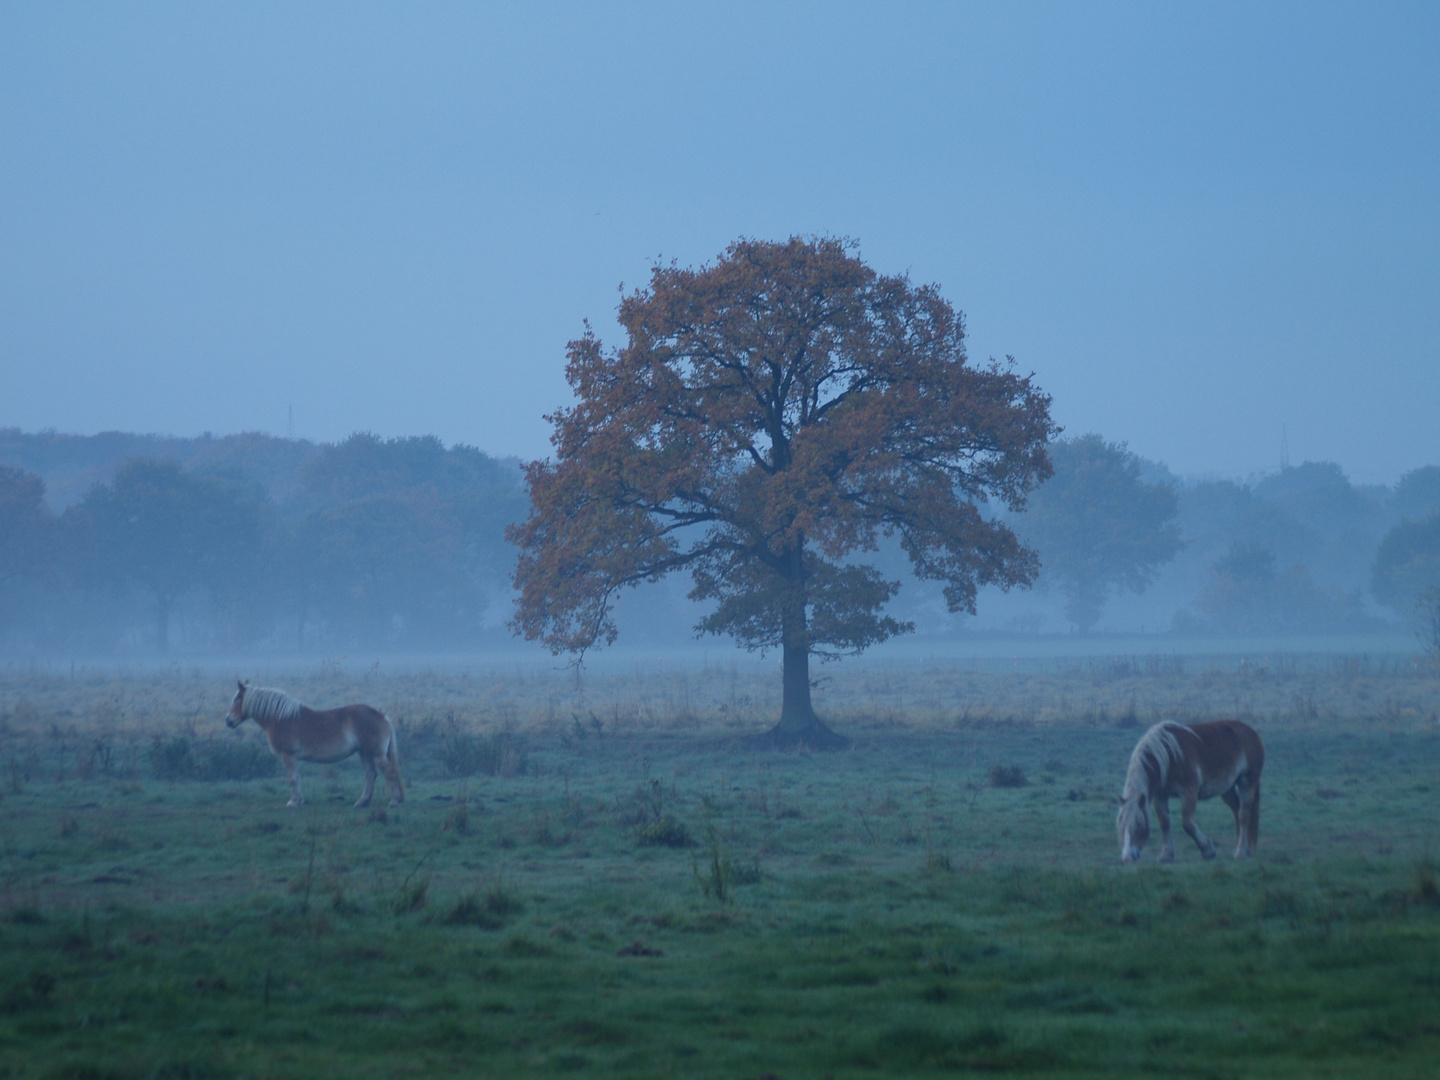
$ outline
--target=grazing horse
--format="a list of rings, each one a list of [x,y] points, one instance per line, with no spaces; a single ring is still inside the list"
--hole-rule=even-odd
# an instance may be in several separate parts
[[[1132,753],[1116,820],[1122,862],[1138,861],[1149,834],[1148,807],[1153,804],[1164,838],[1158,861],[1169,862],[1175,857],[1168,803],[1170,796],[1180,797],[1183,830],[1194,840],[1205,860],[1215,857],[1215,846],[1195,823],[1196,801],[1220,796],[1235,816],[1237,845],[1234,854],[1237,859],[1247,857],[1258,842],[1260,807],[1260,779],[1264,761],[1263,741],[1251,727],[1235,719],[1187,725],[1168,721],[1154,725],[1142,736]]]
[[[234,729],[247,719],[253,719],[266,735],[272,752],[284,762],[293,793],[287,805],[295,808],[303,804],[298,764],[302,760],[329,764],[338,762],[358,751],[365,771],[365,786],[356,808],[370,804],[378,770],[384,772],[390,793],[390,806],[404,802],[405,796],[399,772],[398,745],[395,730],[388,717],[368,705],[354,704],[324,711],[310,709],[282,690],[252,687],[240,681],[225,722]]]

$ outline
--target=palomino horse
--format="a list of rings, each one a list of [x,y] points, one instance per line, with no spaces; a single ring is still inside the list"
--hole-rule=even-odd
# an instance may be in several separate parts
[[[1258,842],[1260,807],[1260,780],[1265,754],[1260,737],[1251,727],[1235,719],[1187,725],[1168,721],[1154,725],[1143,735],[1132,753],[1116,820],[1122,862],[1138,861],[1149,834],[1148,807],[1153,804],[1164,838],[1158,861],[1169,862],[1175,857],[1168,803],[1170,796],[1180,797],[1183,830],[1195,841],[1205,860],[1215,857],[1215,846],[1195,823],[1196,801],[1220,796],[1235,816],[1237,845],[1234,854],[1237,859],[1247,857]]]
[[[328,764],[338,762],[358,751],[365,771],[365,786],[356,808],[370,804],[378,770],[385,773],[392,807],[406,799],[399,772],[398,745],[394,728],[387,716],[367,705],[356,704],[323,711],[310,709],[282,690],[267,688],[252,688],[240,681],[225,722],[231,729],[252,718],[266,734],[271,749],[284,763],[293,793],[288,805],[295,807],[303,804],[298,764],[301,760]]]

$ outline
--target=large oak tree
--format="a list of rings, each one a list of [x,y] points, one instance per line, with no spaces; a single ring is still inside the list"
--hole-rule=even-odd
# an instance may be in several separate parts
[[[973,611],[978,585],[1025,586],[1037,575],[1037,556],[983,506],[991,498],[1018,510],[1032,487],[1051,473],[1045,445],[1054,432],[1047,396],[1008,365],[968,363],[962,318],[934,287],[874,273],[841,239],[779,242],[737,241],[714,264],[695,269],[656,265],[648,287],[623,297],[618,316],[628,341],[609,353],[590,329],[568,347],[567,377],[578,402],[551,415],[555,456],[526,467],[532,514],[508,535],[522,549],[514,577],[519,594],[514,628],[558,651],[578,652],[616,637],[611,605],[618,590],[686,569],[693,579],[692,598],[711,605],[696,631],[731,636],[749,649],[782,651],[783,705],[772,739],[818,747],[841,742],[816,716],[811,703],[810,658],[852,654],[911,627],[882,613],[899,586],[852,556],[874,550],[881,535],[897,536],[917,576],[942,582],[949,609]]]

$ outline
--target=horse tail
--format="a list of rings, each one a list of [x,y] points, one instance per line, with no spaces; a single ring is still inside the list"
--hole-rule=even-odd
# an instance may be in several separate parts
[[[1252,853],[1258,845],[1258,839],[1260,823],[1261,793],[1260,783],[1257,779],[1251,801],[1247,824],[1247,844]]]
[[[398,768],[400,764],[400,760],[398,746],[398,734],[395,725],[388,715],[382,714],[386,722],[389,729],[390,735],[386,756]]]

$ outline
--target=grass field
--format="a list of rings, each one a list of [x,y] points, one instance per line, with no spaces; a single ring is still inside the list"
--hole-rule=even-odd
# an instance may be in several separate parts
[[[0,1077],[624,1076],[775,1077],[964,1075],[1262,1077],[1433,1076],[1440,1045],[1439,725],[1437,679],[1408,661],[1353,658],[1144,659],[854,670],[820,686],[818,703],[857,744],[841,754],[759,753],[744,744],[775,707],[769,678],[737,667],[616,673],[320,670],[267,677],[317,705],[367,699],[398,719],[410,802],[398,809],[355,810],[359,764],[306,769],[307,806],[286,809],[287,787],[253,727],[224,733],[225,677],[196,672],[8,672],[0,689]],[[1248,716],[1266,739],[1265,814],[1257,859],[1204,862],[1182,834],[1175,865],[1118,866],[1111,802],[1137,734],[1157,717],[1239,715]],[[1200,824],[1219,842],[1232,834],[1227,809],[1203,803]]]

